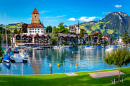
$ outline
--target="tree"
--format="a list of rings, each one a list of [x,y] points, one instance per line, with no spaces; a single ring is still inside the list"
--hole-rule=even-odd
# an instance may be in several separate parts
[[[51,41],[51,44],[56,44],[56,40],[59,41],[57,40],[58,36],[56,29],[56,26],[54,26],[52,30],[52,37],[50,41]]]
[[[14,34],[18,34],[18,32],[16,28],[14,31]]]
[[[110,39],[110,44],[111,44],[113,40],[113,36],[111,36]]]
[[[126,48],[118,48],[118,49],[109,54],[105,57],[104,55],[103,57],[105,62],[110,65],[113,64],[117,66],[118,68],[119,66],[119,78],[118,76],[119,80],[118,78],[119,82],[120,85],[120,67],[124,65],[125,64],[126,66],[129,62],[130,64],[130,53],[128,49]]]
[[[62,41],[61,44],[63,45],[67,45],[67,42],[66,41]]]
[[[2,40],[4,38],[2,38],[0,33],[0,56],[1,58],[4,54],[4,51],[2,47]]]
[[[58,27],[60,28],[57,29],[59,33],[61,33],[65,32],[65,28],[63,24],[65,23],[62,22],[60,23],[59,23]]]
[[[79,37],[83,37],[84,36],[83,31],[84,30],[80,30]]]
[[[128,32],[126,31],[124,31],[124,36],[123,34],[122,41],[126,44],[128,44],[130,37],[129,39]]]
[[[52,26],[47,26],[46,31],[47,32],[51,33],[52,31]]]
[[[69,31],[66,27],[65,29],[65,33],[68,33]]]

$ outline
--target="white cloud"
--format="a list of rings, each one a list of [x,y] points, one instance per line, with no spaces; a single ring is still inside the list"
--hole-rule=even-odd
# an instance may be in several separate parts
[[[81,21],[86,22],[93,21],[98,18],[102,19],[99,17],[80,17],[78,20]],[[75,21],[78,19],[73,18],[68,19],[71,21]]]
[[[39,13],[41,14],[46,12],[50,12],[48,11],[40,11]]]
[[[71,21],[75,21],[77,19],[73,18],[68,19]]]
[[[81,18],[78,20],[82,21],[86,21],[87,22],[92,21],[98,17],[80,17]]]
[[[116,8],[118,8],[122,7],[122,5],[115,5]]]

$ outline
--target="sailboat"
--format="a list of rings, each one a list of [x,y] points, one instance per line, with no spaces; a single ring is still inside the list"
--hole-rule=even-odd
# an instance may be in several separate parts
[[[5,51],[5,55],[3,57],[3,61],[9,63],[10,61],[10,57],[7,53],[8,48],[7,50],[8,44],[7,35],[6,22],[6,12],[5,14],[5,26],[6,38],[6,47],[4,51]]]
[[[10,61],[10,56],[7,54],[6,53],[3,57],[3,61],[9,63]]]
[[[53,49],[60,49],[60,45],[59,47],[58,44],[59,40],[57,43],[57,46],[53,46]],[[58,38],[57,39],[58,41]]]
[[[104,51],[113,51],[114,49],[115,48],[111,46],[109,42],[109,48],[108,48]]]

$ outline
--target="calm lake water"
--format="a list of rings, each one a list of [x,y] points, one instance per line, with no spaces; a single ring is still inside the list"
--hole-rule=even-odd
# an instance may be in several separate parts
[[[63,73],[63,61],[65,62],[64,65],[64,69],[65,73],[73,72],[90,71],[102,70],[109,69],[117,68],[117,67],[113,65],[109,65],[104,62],[103,60],[103,56],[106,55],[105,48],[97,48],[93,50],[84,50],[83,51],[84,47],[80,48],[81,47],[76,47],[72,49],[56,50],[52,49],[36,50],[32,49],[28,50],[25,51],[28,52],[29,56],[29,62],[27,63],[11,63],[9,64],[5,63],[1,63],[0,66],[2,68],[0,72],[0,74],[18,75],[25,75],[42,74],[50,74],[50,62],[52,65],[52,73],[54,74],[59,73]],[[78,65],[79,66],[75,66],[76,62]],[[60,67],[56,66],[59,64],[60,64]],[[130,66],[130,64],[126,65],[129,66]],[[124,67],[126,67],[125,64]]]

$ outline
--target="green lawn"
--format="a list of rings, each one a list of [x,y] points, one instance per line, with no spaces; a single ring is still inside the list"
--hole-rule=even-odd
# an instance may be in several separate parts
[[[64,74],[60,74],[44,75],[0,75],[0,86],[96,86],[94,85],[98,86],[120,86],[120,85],[123,86],[130,86],[129,84],[130,82],[130,68],[128,67],[126,68],[122,68],[121,71],[127,74],[123,76],[125,76],[124,83],[122,83],[119,85],[118,82],[117,81],[115,85],[112,84],[110,80],[111,80],[116,77],[117,77],[117,76],[102,78],[98,79],[94,79],[89,76],[88,77],[88,73],[89,73],[91,72],[79,72],[75,73],[79,75],[75,76],[68,76]],[[91,73],[94,72],[102,72],[100,71],[92,71]],[[102,70],[105,71],[111,71],[109,70]],[[115,68],[114,70],[116,70]]]

